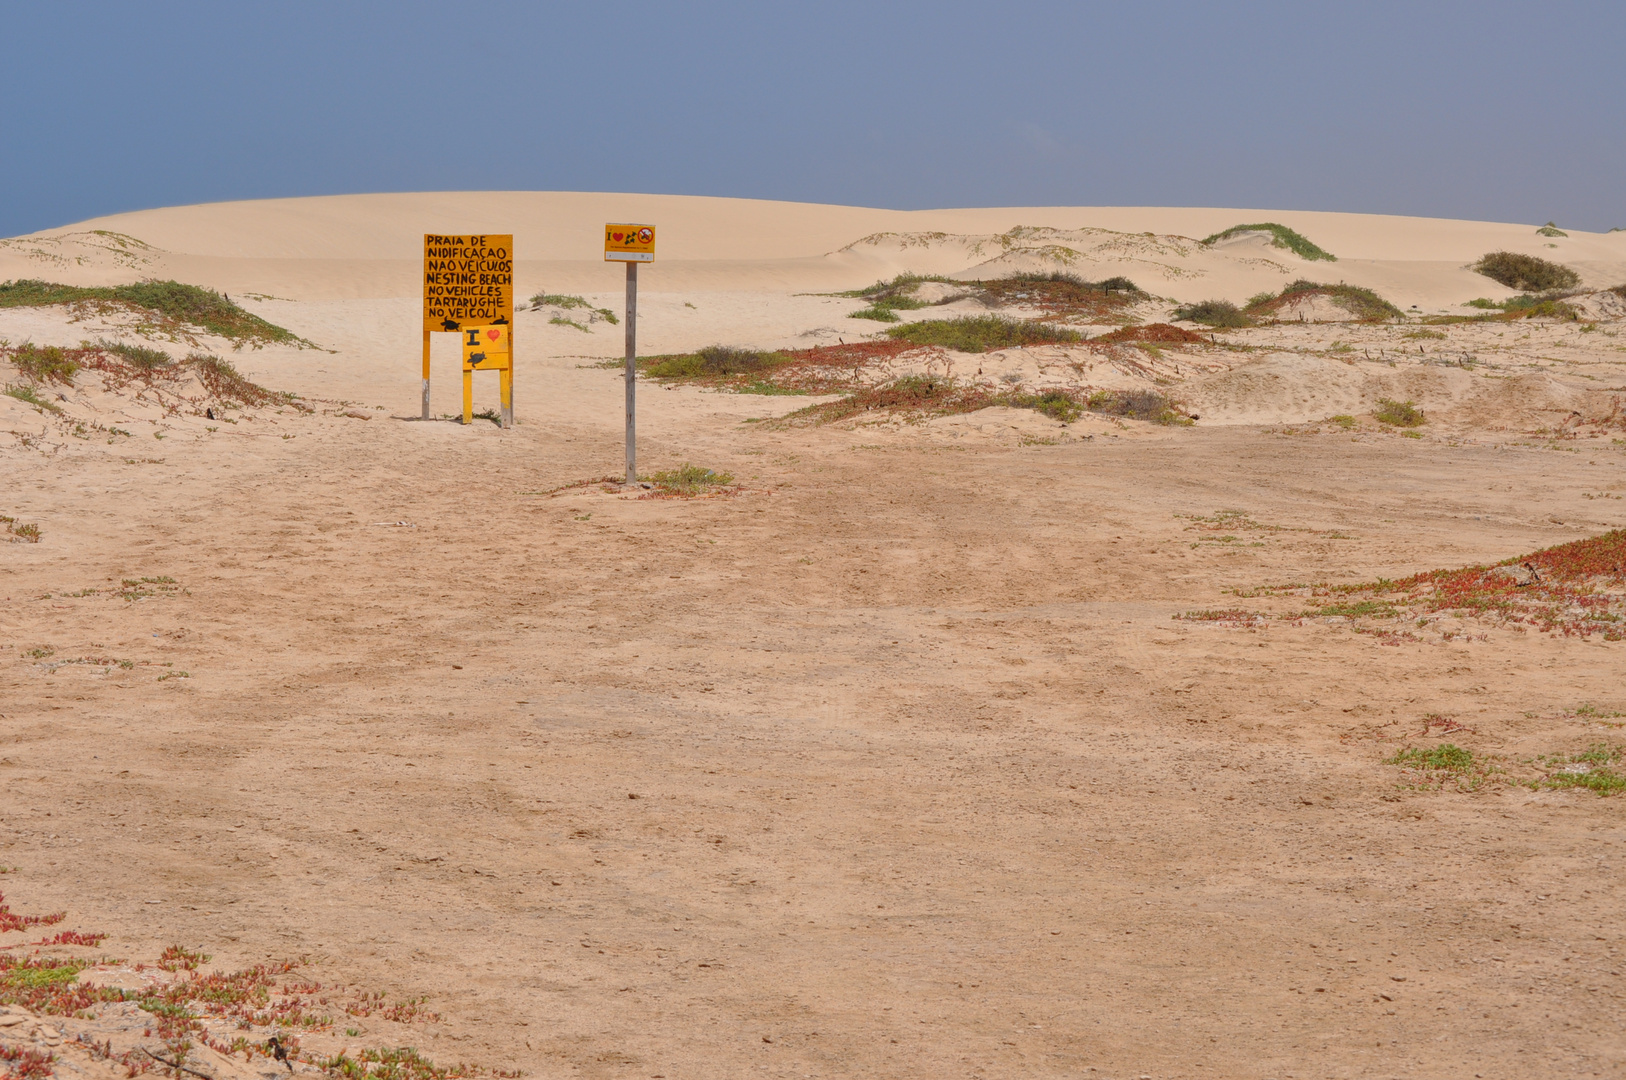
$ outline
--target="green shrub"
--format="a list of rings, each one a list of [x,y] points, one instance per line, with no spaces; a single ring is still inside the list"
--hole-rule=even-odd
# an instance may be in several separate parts
[[[889,337],[925,346],[936,346],[974,353],[1032,344],[1075,342],[1082,339],[1076,331],[1029,320],[1019,320],[990,315],[986,316],[968,316],[950,320],[926,320],[895,327],[885,331]]]
[[[1381,423],[1392,426],[1409,428],[1419,426],[1426,422],[1425,414],[1411,401],[1400,402],[1385,398],[1379,400],[1378,407],[1373,414],[1374,418]]]
[[[1191,304],[1183,305],[1174,311],[1172,318],[1178,320],[1198,322],[1218,328],[1239,328],[1253,325],[1252,320],[1232,303],[1225,300],[1209,300]]]
[[[53,383],[70,386],[74,374],[78,371],[81,365],[61,348],[56,346],[41,347],[30,344],[25,344],[12,351],[10,359],[24,377],[38,383]]]
[[[1309,261],[1336,261],[1336,257],[1322,249],[1294,230],[1279,224],[1267,223],[1237,225],[1202,240],[1203,245],[1210,245],[1243,232],[1260,231],[1270,233],[1272,246],[1289,250]]]
[[[1568,237],[1569,234],[1557,228],[1554,222],[1550,221],[1536,230],[1537,234],[1548,237]]]
[[[1570,268],[1538,257],[1503,251],[1487,253],[1471,266],[1472,270],[1489,278],[1506,287],[1523,291],[1536,292],[1572,288],[1579,284],[1579,275]]]

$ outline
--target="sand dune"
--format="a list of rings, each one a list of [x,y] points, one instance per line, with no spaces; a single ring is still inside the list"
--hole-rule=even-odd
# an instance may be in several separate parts
[[[904,211],[699,197],[566,193],[438,193],[322,197],[215,204],[118,214],[6,242],[0,253],[0,278],[44,275],[84,285],[164,275],[239,292],[255,291],[310,300],[415,295],[423,232],[485,230],[515,234],[520,290],[604,288],[615,272],[602,264],[597,230],[605,220],[644,219],[660,226],[660,259],[644,284],[650,290],[850,289],[904,271],[956,274],[1063,266],[1092,277],[1124,272],[1149,277],[1142,286],[1182,302],[1220,295],[1234,300],[1304,274],[1374,287],[1401,306],[1441,307],[1507,292],[1461,268],[1487,251],[1504,249],[1547,256],[1573,266],[1599,288],[1626,282],[1626,233],[1539,237],[1533,226],[1339,213],[1234,209],[1043,207]],[[1232,226],[1263,219],[1294,228],[1340,258],[1337,264],[1310,263],[1252,237],[1203,249],[1192,242]],[[103,232],[131,238],[146,246],[112,244]],[[1012,229],[1049,234],[1012,237]]]

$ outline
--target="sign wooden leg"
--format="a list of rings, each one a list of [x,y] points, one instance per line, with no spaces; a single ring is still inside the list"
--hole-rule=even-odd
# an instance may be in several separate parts
[[[430,370],[431,332],[426,330],[423,334],[422,391],[422,406],[421,419],[426,421],[430,419]]]
[[[462,422],[465,426],[472,422],[472,372],[465,370],[463,374],[463,403]]]
[[[637,483],[636,464],[636,340],[637,262],[628,261],[626,265],[625,345],[625,400],[626,484],[632,485]]]
[[[502,407],[501,415],[503,428],[511,428],[513,424],[513,404],[512,400],[513,382],[513,375],[511,367],[500,370],[500,388]]]

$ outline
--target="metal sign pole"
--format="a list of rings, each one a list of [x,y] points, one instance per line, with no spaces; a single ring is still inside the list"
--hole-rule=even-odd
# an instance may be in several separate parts
[[[425,329],[423,336],[422,406],[421,419],[425,421],[430,420],[430,370],[431,332]]]
[[[637,483],[635,442],[636,438],[636,343],[637,263],[629,260],[626,264],[625,353],[626,484],[632,485]]]

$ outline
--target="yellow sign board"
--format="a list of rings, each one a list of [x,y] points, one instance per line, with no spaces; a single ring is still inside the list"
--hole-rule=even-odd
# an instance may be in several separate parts
[[[509,326],[505,325],[465,326],[460,332],[462,336],[463,371],[486,370],[508,370],[512,367]]]
[[[605,229],[605,261],[640,262],[653,262],[655,253],[655,226],[634,224],[606,224]]]
[[[459,332],[466,326],[509,325],[513,318],[513,236],[492,234],[460,235],[424,234],[423,330]]]

